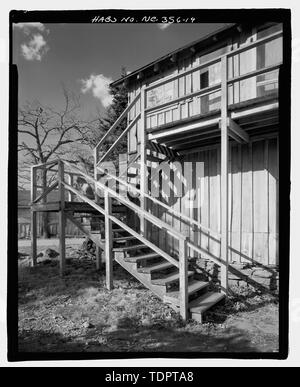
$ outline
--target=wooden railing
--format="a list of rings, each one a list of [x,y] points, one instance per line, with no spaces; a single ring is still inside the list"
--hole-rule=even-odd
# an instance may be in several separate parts
[[[224,57],[228,69],[229,65],[229,60],[235,56],[282,37],[282,30],[268,36],[257,40],[244,46],[230,51],[218,57],[191,68],[185,71],[166,77],[155,82],[145,88],[146,95],[154,89],[165,85],[169,83],[174,83],[174,86],[177,90],[173,98],[167,101],[155,104],[154,106],[146,106],[145,113],[146,111],[147,129],[173,122],[178,122],[185,118],[191,118],[195,115],[202,115],[209,112],[210,110],[202,112],[200,106],[200,100],[213,94],[217,94],[221,92],[221,81],[216,82],[203,88],[198,85],[196,90],[185,93],[187,76],[193,77],[194,74],[219,63],[220,65],[220,80],[221,78],[221,63]],[[227,91],[233,84],[262,75],[276,71],[280,68],[281,62],[273,65],[251,71],[241,75],[229,77],[228,71],[226,75]],[[274,84],[278,82],[278,76],[273,79],[261,82],[257,82],[255,94],[245,100],[257,98],[257,87],[269,84]],[[193,103],[194,108],[198,106],[197,111],[194,111],[190,114],[188,110],[188,105]],[[212,110],[221,110],[221,95],[217,102],[218,108],[214,107]],[[179,85],[182,80],[182,89],[185,91],[180,96]],[[184,104],[186,111],[185,117],[183,117],[181,110]],[[243,102],[239,96],[239,101],[228,101],[229,105],[234,103]],[[155,118],[154,127],[149,121]],[[166,117],[168,112],[170,116],[168,123]],[[173,119],[174,112],[176,112],[176,118]],[[159,122],[160,116],[164,118]]]
[[[109,148],[109,149],[98,161],[98,155],[100,147],[103,146],[104,143],[110,135],[112,135],[117,128],[126,117],[131,109],[140,98],[140,94],[137,94],[137,95],[133,100],[126,108],[115,122],[108,131],[102,138],[99,142],[94,149],[94,154],[95,164],[96,166],[103,162],[106,157],[110,154],[115,147],[120,141],[128,132],[137,121],[140,116],[140,114],[139,114],[131,121],[127,127],[121,134],[118,139],[114,142],[113,146]]]
[[[112,262],[113,258],[112,253],[112,223],[115,223],[165,259],[179,269],[180,306],[180,311],[184,320],[187,320],[188,306],[188,277],[187,238],[183,235],[158,218],[144,210],[126,198],[121,196],[116,192],[93,178],[73,165],[67,162],[61,162],[59,166],[60,171],[59,178],[59,182],[61,193],[61,199],[64,195],[64,190],[69,191],[78,196],[83,201],[89,204],[98,211],[105,217],[105,250],[106,266],[107,288],[112,289]],[[134,230],[121,220],[112,214],[112,200],[113,198],[133,211],[142,216],[154,225],[165,231],[175,238],[179,240],[179,261],[175,259],[166,252],[148,240],[146,236],[139,233]],[[80,175],[87,181],[94,185],[96,194],[98,188],[104,193],[104,208],[93,200],[88,198],[76,189],[64,181],[64,173],[70,172],[64,169],[65,166],[75,173]]]

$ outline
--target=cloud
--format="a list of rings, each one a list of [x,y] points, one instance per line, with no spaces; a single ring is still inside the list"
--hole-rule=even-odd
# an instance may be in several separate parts
[[[22,44],[21,46],[21,50],[22,54],[26,60],[32,61],[35,60],[41,61],[41,60],[44,55],[49,49],[47,43],[44,39],[44,37],[40,34],[35,34],[37,35],[33,35],[32,39],[27,43]]]
[[[113,99],[110,93],[109,92],[109,85],[113,80],[110,78],[106,77],[102,74],[98,74],[98,75],[91,74],[89,78],[87,79],[83,79],[81,80],[82,86],[81,91],[84,93],[91,92],[95,98],[99,99],[105,108],[112,104],[112,99]]]
[[[172,23],[158,23],[158,28],[162,30],[164,30],[171,26]]]
[[[19,29],[23,31],[24,33],[24,34],[28,35],[30,34],[32,30],[37,30],[41,32],[45,32],[49,33],[49,30],[46,30],[46,29],[45,25],[39,22],[35,22],[31,23],[14,23],[13,27],[16,29]]]

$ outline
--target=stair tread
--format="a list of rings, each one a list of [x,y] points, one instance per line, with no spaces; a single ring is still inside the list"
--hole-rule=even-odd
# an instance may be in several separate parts
[[[116,233],[123,232],[125,232],[125,230],[121,228],[113,228],[112,231]]]
[[[209,284],[208,282],[200,281],[196,280],[192,280],[188,285],[188,294],[191,295],[202,289],[206,288]],[[179,297],[180,293],[178,289],[177,291],[167,292],[167,294],[165,296],[165,300],[167,301],[169,300],[173,302],[178,303],[179,301]]]
[[[113,240],[113,241],[117,241],[119,242],[124,241],[135,240],[137,239],[133,236],[122,236],[118,237],[114,237]]]
[[[121,252],[133,250],[143,249],[148,248],[147,246],[143,244],[138,244],[140,245],[134,245],[130,246],[120,247],[113,248],[113,251],[117,252]]]
[[[167,261],[160,263],[138,269],[139,272],[142,273],[149,274],[156,271],[164,270],[168,268],[175,267],[173,264]]]
[[[211,291],[213,292],[208,292],[194,300],[189,304],[189,309],[191,313],[196,313],[201,314],[223,299],[225,298],[225,294]]]
[[[164,278],[155,279],[151,281],[154,285],[166,285],[179,280],[179,274],[178,272],[176,273],[172,273],[168,275],[163,277]],[[188,276],[190,276],[194,274],[194,271],[188,271]]]
[[[160,256],[160,255],[155,253],[151,253],[149,254],[141,255],[133,257],[126,257],[123,259],[127,262],[134,263],[136,263],[140,261],[149,259],[154,258],[159,258]]]

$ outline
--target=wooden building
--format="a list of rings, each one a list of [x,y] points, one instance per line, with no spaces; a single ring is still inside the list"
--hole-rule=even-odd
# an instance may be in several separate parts
[[[179,49],[115,82],[114,86],[124,81],[128,83],[130,103],[144,88],[145,104],[146,141],[161,144],[175,151],[179,157],[171,160],[171,184],[175,174],[177,162],[181,163],[184,176],[184,162],[190,162],[187,173],[191,174],[192,185],[189,190],[199,189],[198,199],[202,201],[191,209],[185,202],[186,197],[176,198],[173,189],[168,196],[161,190],[161,199],[178,211],[197,221],[217,234],[221,234],[221,198],[224,204],[226,185],[221,183],[221,136],[220,121],[222,113],[231,121],[228,131],[228,166],[222,166],[228,170],[228,229],[229,261],[257,261],[265,265],[278,265],[278,77],[282,56],[281,25],[268,23],[263,25],[233,26]],[[196,244],[220,256],[221,246],[205,230],[195,229],[162,210],[161,218],[187,236]],[[140,118],[128,133],[129,158],[141,152],[142,123]],[[176,240],[162,233],[157,234],[155,227],[149,225],[148,230],[150,236],[171,252],[177,251]],[[139,99],[129,112],[129,123],[141,109]],[[197,180],[196,162],[204,162],[204,174]],[[233,132],[238,125],[243,134]],[[222,81],[226,82],[226,88],[222,90]]]
[[[282,61],[282,25],[274,23],[254,24],[232,25],[172,52],[114,82],[114,86],[125,84],[129,91],[128,106],[95,148],[95,173],[93,178],[58,160],[58,183],[63,203],[55,210],[60,211],[62,272],[64,267],[64,228],[65,216],[72,221],[73,205],[65,200],[64,189],[76,195],[88,206],[104,215],[105,233],[103,240],[93,239],[105,254],[108,289],[113,287],[112,260],[114,259],[134,276],[187,319],[189,315],[201,321],[203,312],[222,299],[227,292],[230,271],[236,263],[263,267],[268,270],[278,265],[278,142],[279,110],[278,101],[279,77]],[[189,298],[206,287],[208,282],[196,281],[190,268],[191,261],[209,261],[218,268],[219,291]],[[93,201],[81,194],[64,179],[65,168],[70,168],[95,186],[97,200]],[[117,177],[108,172],[106,162],[120,143],[127,137],[127,165]],[[114,143],[109,143],[112,134],[125,117],[129,123]],[[104,173],[115,183],[107,186],[99,180]],[[152,275],[168,269],[172,266],[178,271],[174,274]],[[125,242],[125,247],[116,247],[115,242]],[[150,259],[164,259],[151,265]],[[124,213],[117,215],[126,206],[126,220]],[[121,238],[118,229],[127,232]],[[148,248],[148,254],[136,254]],[[179,290],[173,289],[173,284],[177,281]]]

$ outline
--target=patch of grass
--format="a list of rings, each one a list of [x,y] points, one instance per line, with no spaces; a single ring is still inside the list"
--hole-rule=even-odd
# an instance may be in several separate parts
[[[65,352],[72,351],[124,352],[133,351],[155,352],[159,351],[172,352],[187,352],[234,351],[238,352],[253,351],[278,351],[278,308],[275,300],[267,296],[243,292],[228,298],[225,304],[216,307],[207,313],[206,322],[201,325],[193,321],[183,324],[180,316],[150,292],[118,265],[114,264],[114,288],[111,292],[106,289],[104,272],[97,272],[93,261],[88,258],[84,260],[74,258],[68,262],[68,275],[60,279],[58,266],[42,264],[35,268],[19,267],[19,336],[20,350],[27,351]]]

